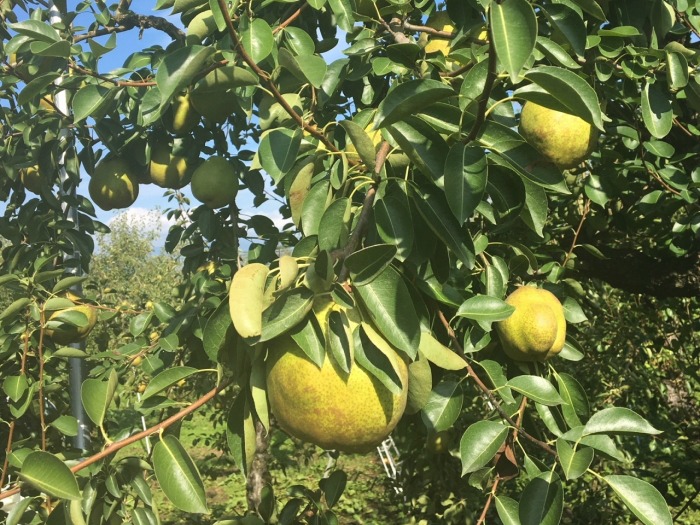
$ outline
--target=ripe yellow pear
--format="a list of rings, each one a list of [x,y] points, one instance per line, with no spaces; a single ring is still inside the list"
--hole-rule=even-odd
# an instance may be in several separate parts
[[[50,321],[54,319],[60,314],[70,311],[75,311],[84,314],[87,318],[87,324],[83,326],[75,326],[67,324],[54,328],[47,328],[45,333],[57,344],[66,345],[84,340],[89,334],[94,327],[98,318],[96,309],[92,306],[87,304],[83,304],[56,311],[47,319]]]
[[[533,102],[527,102],[522,108],[519,130],[520,134],[542,155],[563,170],[575,167],[588,157],[594,148],[597,141],[597,130],[581,118],[567,113],[557,111],[537,104]]]
[[[46,183],[37,166],[36,165],[25,168],[22,168],[19,173],[21,182],[26,189],[36,194],[41,194],[41,189]]]
[[[396,352],[386,355],[401,378],[403,388],[397,396],[355,362],[349,374],[344,373],[328,354],[320,369],[312,362],[289,336],[281,336],[271,342],[266,363],[268,398],[272,412],[282,428],[291,435],[324,448],[350,452],[368,452],[383,441],[392,431],[404,413],[408,391],[408,367]],[[325,306],[320,314],[321,325],[325,331],[323,319],[335,307],[331,304]]]
[[[162,119],[166,129],[177,136],[185,135],[194,129],[200,121],[200,115],[192,105],[189,94],[182,94],[175,97]]]
[[[499,335],[503,349],[508,356],[515,360],[522,361],[541,361],[551,358],[560,352],[564,346],[566,335],[566,324],[563,307],[557,298],[549,291],[528,286],[522,286],[507,297],[506,302],[516,309],[510,317],[496,324],[496,329]]]
[[[238,176],[232,164],[226,159],[222,157],[214,156],[208,159],[197,168],[192,175],[191,186],[192,194],[200,201],[213,209],[221,207],[234,202],[238,189]]]
[[[102,160],[96,167],[88,186],[89,193],[94,203],[104,210],[118,209],[130,207],[138,196],[139,186],[127,161],[117,158]]]
[[[179,189],[188,184],[192,174],[192,170],[189,159],[183,156],[173,154],[170,146],[165,143],[159,143],[154,145],[151,151],[151,158],[149,166],[149,171],[150,181],[163,188],[175,189]]]

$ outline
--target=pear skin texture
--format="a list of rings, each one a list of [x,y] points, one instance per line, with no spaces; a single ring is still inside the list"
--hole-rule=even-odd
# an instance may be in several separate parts
[[[66,345],[84,340],[92,330],[97,322],[98,316],[95,308],[86,304],[66,308],[65,310],[54,311],[49,318],[50,321],[60,313],[67,311],[76,311],[82,313],[87,317],[88,321],[87,325],[81,327],[66,325],[62,328],[50,329],[46,329],[46,334],[56,343],[62,345]]]
[[[186,134],[193,130],[198,124],[200,119],[200,115],[192,105],[189,94],[175,96],[170,106],[163,117],[163,122],[166,128],[172,133],[177,136],[181,136]]]
[[[268,267],[260,263],[250,263],[240,268],[233,276],[229,291],[229,311],[236,332],[244,339],[251,339],[259,337],[262,332],[262,313],[265,308],[265,284],[269,271]]]
[[[557,355],[564,346],[566,335],[566,324],[563,307],[557,298],[550,291],[527,286],[523,286],[515,291],[506,299],[506,303],[516,308],[513,314],[506,319],[497,323],[496,327],[504,352],[511,358],[518,361],[543,361]]]
[[[149,173],[150,181],[163,188],[175,189],[179,189],[188,184],[192,174],[192,170],[188,159],[184,157],[172,154],[169,146],[165,144],[158,144],[153,147],[151,154],[151,160],[149,166]]]
[[[268,397],[271,410],[281,427],[289,434],[328,450],[337,450],[350,453],[364,453],[370,451],[384,440],[395,427],[404,412],[407,399],[408,372],[405,363],[396,353],[389,358],[397,368],[404,387],[399,395],[394,395],[376,379],[354,362],[350,374],[345,374],[327,354],[321,370],[309,359],[290,337],[282,336],[271,343],[266,365]]]
[[[213,156],[208,159],[197,168],[192,175],[191,184],[191,189],[193,196],[213,210],[234,202],[238,189],[238,178],[233,166],[229,161],[222,157]]]
[[[522,108],[519,130],[520,134],[542,155],[563,170],[573,168],[589,157],[596,144],[598,135],[597,130],[584,120],[576,116],[551,109],[528,101]]]
[[[138,182],[132,174],[132,170],[129,164],[123,159],[115,158],[101,161],[96,167],[88,186],[89,193],[94,203],[104,210],[127,208],[132,205],[138,196],[139,190]]]

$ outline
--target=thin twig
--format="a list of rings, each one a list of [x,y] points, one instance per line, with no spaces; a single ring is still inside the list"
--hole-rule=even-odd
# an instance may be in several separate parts
[[[187,407],[165,420],[143,431],[122,440],[113,443],[101,451],[88,458],[70,468],[73,473],[80,471],[131,444],[164,430],[173,424],[183,419],[198,409],[231,384],[232,380],[226,380]],[[8,498],[20,492],[20,486],[13,489],[0,493],[0,501]]]
[[[309,124],[304,121],[303,117],[296,112],[282,95],[268,73],[259,66],[245,50],[233,24],[226,5],[226,0],[217,0],[220,10],[223,15],[229,34],[234,44],[234,48],[243,61],[255,72],[258,77],[266,83],[268,88],[276,100],[283,108],[295,121],[300,127],[322,142],[329,151],[336,152],[340,151],[317,127]]]
[[[5,456],[2,469],[2,473],[0,476],[0,488],[4,486],[7,478],[7,473],[9,466],[9,459],[12,452],[12,447],[16,422],[15,420],[10,422],[9,427],[7,444],[5,450]]]
[[[562,268],[565,268],[577,244],[577,241],[582,229],[583,225],[590,210],[590,206],[591,202],[587,197],[586,199],[580,221],[574,235],[574,237],[570,248],[566,255],[564,260],[562,264]]]
[[[487,500],[485,504],[481,514],[476,524],[477,525],[483,525],[485,522],[486,516],[489,509],[493,500],[499,484],[501,478],[497,475],[493,484]]]
[[[274,29],[273,34],[276,34],[292,23],[295,20],[299,17],[308,6],[308,3],[304,3],[287,18],[282,22]]]
[[[467,362],[467,370],[468,376],[472,378],[478,387],[487,397],[489,401],[502,418],[510,425],[518,431],[518,433],[528,440],[553,456],[557,455],[556,451],[546,443],[534,437],[521,428],[502,407],[499,401],[491,391],[477,375],[471,365]],[[450,324],[442,311],[438,309],[438,317],[445,328],[452,342],[460,353],[464,354],[463,348]]]
[[[43,328],[40,333],[38,348],[39,370],[39,385],[38,389],[39,403],[39,414],[41,430],[41,447],[44,452],[46,449],[46,431],[47,427],[45,419],[44,379],[44,358],[43,354],[44,332]],[[45,311],[42,307],[40,315],[40,321],[42,329],[46,321]]]

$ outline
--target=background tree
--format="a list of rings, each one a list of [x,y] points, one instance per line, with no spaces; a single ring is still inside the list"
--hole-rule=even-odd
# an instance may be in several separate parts
[[[179,438],[181,421],[219,396],[222,408],[209,413],[226,430],[210,442],[225,449],[247,477],[248,517],[213,516],[245,523],[342,523],[339,501],[348,477],[331,463],[327,478],[276,500],[269,481],[271,419],[264,373],[276,351],[292,340],[309,359],[363,370],[392,393],[410,387],[408,409],[394,433],[405,459],[400,483],[407,500],[396,504],[408,521],[543,524],[639,520],[657,525],[680,519],[694,520],[697,450],[693,446],[697,407],[698,179],[700,13],[694,1],[500,0],[322,0],[288,1],[158,0],[154,8],[178,17],[144,15],[135,2],[1,2],[4,72],[0,89],[2,132],[2,284],[12,300],[0,315],[5,456],[0,499],[15,498],[8,523],[159,523],[154,487],[185,513],[209,512],[203,478]],[[163,186],[172,205],[166,251],[178,252],[182,278],[176,297],[165,298],[149,265],[148,238],[129,239],[118,222],[108,251],[95,253],[94,235],[109,231],[97,218],[93,202],[106,209],[129,207],[143,184]],[[560,355],[544,362],[517,362],[505,355],[493,325],[514,314],[505,297],[523,283],[550,290],[562,303],[568,328]],[[90,319],[67,309],[86,301],[105,311],[115,306],[108,289],[115,278],[128,292],[121,331],[106,338],[104,328],[95,331],[96,354],[58,344],[48,335],[59,326],[86,327]],[[80,387],[92,437],[86,451],[70,445],[80,423],[68,414],[71,401],[66,357],[83,357],[91,376]],[[123,51],[135,30],[163,32],[168,44],[144,46],[126,55],[120,70],[103,71],[101,57]],[[592,138],[589,156],[567,163],[558,154]],[[120,451],[148,437],[154,445],[136,459]],[[190,203],[181,191],[191,179],[205,204]],[[450,441],[448,456],[424,448],[439,437]],[[527,130],[522,108],[545,108]],[[284,226],[257,208],[278,205]],[[564,112],[575,117],[575,135],[565,137]],[[199,166],[212,157],[218,167],[211,178]],[[89,176],[89,198],[75,190]],[[65,294],[83,283],[86,298]],[[429,477],[436,467],[448,474],[443,480]],[[173,259],[159,260],[170,277]],[[331,297],[335,311],[320,312]]]

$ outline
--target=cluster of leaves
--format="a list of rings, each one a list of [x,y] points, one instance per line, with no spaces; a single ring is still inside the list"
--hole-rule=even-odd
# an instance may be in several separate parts
[[[666,501],[654,486],[612,465],[632,450],[617,435],[636,434],[642,443],[653,443],[660,431],[628,406],[601,403],[594,412],[577,367],[596,359],[575,326],[587,320],[580,305],[594,290],[586,272],[619,252],[664,260],[697,253],[700,111],[699,7],[692,1],[501,0],[325,0],[287,1],[159,0],[154,7],[180,15],[180,27],[163,18],[137,15],[126,0],[113,7],[82,1],[70,9],[58,1],[51,12],[28,0],[3,5],[0,32],[5,60],[0,95],[2,131],[0,193],[6,202],[0,233],[9,242],[2,250],[3,283],[15,299],[2,314],[3,389],[10,399],[4,481],[18,472],[28,484],[62,501],[49,515],[53,523],[159,522],[147,480],[155,477],[166,496],[184,512],[208,512],[204,488],[198,469],[177,437],[177,422],[221,393],[231,403],[226,419],[228,450],[246,475],[254,472],[271,424],[264,378],[266,348],[288,333],[315,363],[332,358],[345,370],[361,365],[393,392],[405,387],[385,356],[397,350],[409,364],[409,411],[430,433],[460,432],[458,471],[482,497],[448,517],[439,509],[417,511],[447,518],[495,514],[506,524],[557,524],[563,518],[566,490],[582,480],[613,492],[643,523],[671,523]],[[286,226],[232,204],[216,210],[191,206],[182,192],[168,191],[174,221],[164,246],[180,254],[185,281],[172,301],[140,290],[124,309],[130,318],[117,346],[86,355],[82,350],[54,348],[46,313],[73,303],[57,295],[85,280],[71,273],[90,270],[95,234],[106,232],[90,200],[76,193],[80,180],[107,156],[126,158],[137,175],[147,170],[152,146],[166,138],[193,157],[219,155],[231,160],[241,186],[256,206],[277,201]],[[544,365],[512,362],[501,353],[492,325],[513,313],[503,298],[518,284],[535,281],[561,298],[570,330],[561,357]],[[541,157],[516,131],[520,106],[529,101],[572,113],[604,133],[588,162],[565,174]],[[319,492],[305,488],[277,511],[274,496],[262,489],[244,522],[337,523],[333,508],[346,483],[340,471],[321,481]],[[224,123],[202,119],[185,137],[172,137],[163,122],[173,99],[219,68],[237,80],[218,96],[234,103]],[[261,318],[261,334],[244,340],[232,327],[226,285],[238,269],[241,240],[247,244],[247,261],[270,266],[263,297],[234,297],[235,306]],[[70,450],[65,440],[78,432],[77,419],[52,418],[48,409],[67,412],[68,365],[63,357],[82,357],[91,369],[81,388],[85,414],[95,426],[89,451]],[[123,48],[122,33],[137,27],[166,31],[172,42],[134,50],[114,72],[101,71],[102,58]],[[13,524],[43,521],[42,497],[29,494],[7,519]],[[138,357],[150,379],[140,398],[118,395]],[[320,297],[330,297],[341,306],[321,335],[311,309]],[[115,458],[115,451],[158,432],[158,440],[143,459]],[[182,405],[174,388],[182,381],[195,381],[201,396]],[[36,198],[28,194],[22,174],[37,165],[43,182]],[[440,10],[453,22],[445,32],[425,24]],[[424,42],[440,38],[449,44],[433,52]],[[63,324],[85,325],[82,316],[64,315]],[[93,281],[104,301],[106,275]],[[350,312],[361,316],[358,330],[351,329]],[[150,428],[139,433],[140,417],[149,418]],[[70,469],[65,462],[92,453]]]

